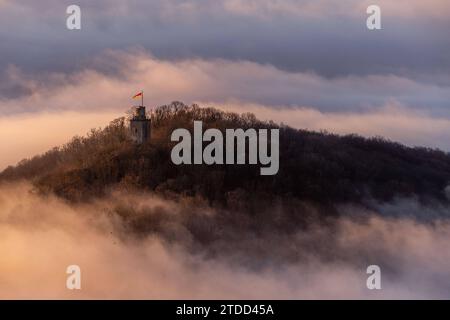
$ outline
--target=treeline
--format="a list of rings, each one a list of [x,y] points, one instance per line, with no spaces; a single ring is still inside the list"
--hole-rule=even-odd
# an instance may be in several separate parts
[[[152,190],[167,197],[182,196],[201,199],[212,205],[253,211],[267,202],[274,203],[288,199],[319,203],[324,206],[350,202],[363,203],[368,199],[389,201],[397,197],[416,197],[421,201],[448,202],[444,189],[450,184],[450,156],[442,151],[423,148],[411,148],[380,138],[367,139],[356,135],[340,136],[334,134],[305,131],[258,120],[253,114],[240,115],[211,108],[201,108],[196,105],[188,106],[178,102],[156,108],[152,115],[152,139],[147,145],[134,145],[130,139],[125,118],[115,120],[103,130],[93,130],[85,137],[76,137],[64,146],[55,148],[44,154],[21,162],[16,167],[10,167],[0,174],[0,180],[31,179],[40,192],[52,192],[71,201],[80,201],[107,194],[112,188]],[[280,128],[280,169],[276,176],[259,176],[259,166],[243,165],[175,165],[171,162],[170,153],[174,144],[169,141],[173,129],[184,128],[192,130],[194,119],[203,121],[204,129],[215,128],[222,130],[229,128]]]

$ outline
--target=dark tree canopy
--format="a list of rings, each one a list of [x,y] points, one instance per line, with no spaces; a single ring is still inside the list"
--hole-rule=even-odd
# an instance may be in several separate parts
[[[130,141],[125,118],[116,119],[103,130],[93,130],[85,137],[75,137],[67,144],[30,159],[21,161],[17,166],[6,169],[0,175],[1,180],[31,179],[40,192],[50,192],[73,201],[79,201],[106,194],[112,188],[136,188],[154,191],[165,196],[180,195],[202,198],[211,204],[231,208],[235,206],[249,206],[266,201],[272,202],[286,199],[303,200],[324,205],[352,202],[361,204],[366,200],[390,201],[397,197],[416,197],[421,201],[448,202],[444,189],[450,184],[450,156],[442,151],[423,148],[412,148],[377,137],[369,139],[354,135],[341,136],[295,129],[270,122],[259,121],[253,114],[239,114],[225,112],[212,108],[201,108],[195,105],[189,107],[178,101],[168,105],[158,107],[152,115],[152,140],[146,145],[135,145]],[[170,142],[170,135],[177,127],[192,130],[194,119],[203,121],[204,129],[215,128],[222,130],[229,128],[280,128],[280,169],[276,176],[260,176],[259,165],[175,165],[171,162],[170,153],[174,143]]]

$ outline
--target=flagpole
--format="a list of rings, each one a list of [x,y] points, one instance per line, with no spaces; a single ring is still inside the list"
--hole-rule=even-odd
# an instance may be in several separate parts
[[[144,99],[144,92],[142,89],[141,101],[142,105],[141,103],[142,108],[144,105],[144,101],[143,103]]]

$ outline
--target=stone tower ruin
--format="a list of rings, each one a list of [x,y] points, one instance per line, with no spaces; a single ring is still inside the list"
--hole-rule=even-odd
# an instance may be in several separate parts
[[[151,119],[147,117],[146,113],[146,109],[143,105],[135,108],[134,113],[130,121],[130,126],[131,136],[134,141],[139,144],[143,144],[150,140],[151,136]]]

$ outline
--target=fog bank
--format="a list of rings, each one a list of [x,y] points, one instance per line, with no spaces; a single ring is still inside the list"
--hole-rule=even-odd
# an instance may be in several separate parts
[[[342,208],[348,213],[329,226],[315,225],[290,237],[289,241],[283,241],[283,233],[275,232],[268,239],[256,239],[252,233],[236,235],[249,249],[242,253],[231,238],[222,254],[211,257],[207,255],[207,245],[194,253],[188,249],[191,235],[188,228],[180,222],[186,209],[186,204],[165,200],[149,194],[115,194],[113,198],[86,204],[71,205],[51,196],[45,197],[34,194],[27,183],[0,186],[0,298],[88,298],[207,299],[258,299],[361,298],[365,299],[392,298],[450,298],[450,253],[447,249],[450,238],[450,225],[444,218],[437,218],[424,224],[410,218],[383,217],[381,212],[364,212],[365,219],[354,219],[355,208]],[[164,232],[149,233],[146,237],[132,235],[116,215],[111,214],[118,205],[124,206],[134,202],[137,215],[143,207],[149,215],[163,212],[169,216],[164,229],[176,233],[175,241],[169,241]],[[369,291],[366,287],[366,266],[377,263],[382,268],[382,290]],[[72,264],[80,265],[82,273],[82,291],[66,290],[66,267]],[[291,261],[280,259],[276,251],[301,252],[300,258]],[[198,216],[219,214],[207,208],[188,208],[197,211]],[[244,261],[244,255],[253,259],[254,268]],[[263,256],[266,261],[261,261],[257,252],[267,250]],[[258,247],[269,241],[274,244],[270,247]],[[404,210],[400,204],[396,210]]]

